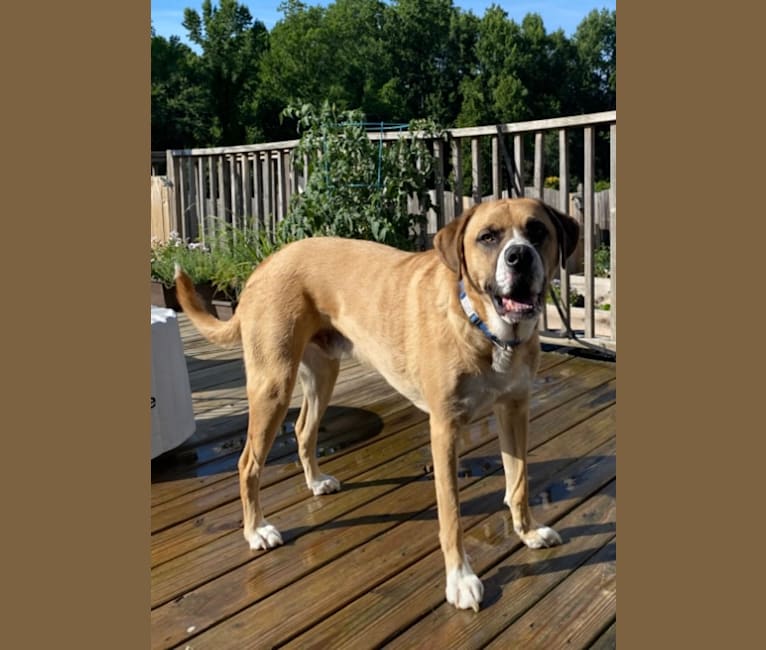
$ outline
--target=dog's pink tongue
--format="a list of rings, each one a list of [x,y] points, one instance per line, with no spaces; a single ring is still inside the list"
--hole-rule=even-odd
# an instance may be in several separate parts
[[[532,310],[534,309],[534,305],[515,301],[509,298],[504,297],[502,300],[502,305],[506,312],[518,312]]]

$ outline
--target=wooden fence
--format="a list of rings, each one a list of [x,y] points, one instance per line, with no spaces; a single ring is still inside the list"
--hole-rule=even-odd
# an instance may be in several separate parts
[[[165,243],[169,238],[175,221],[170,211],[171,189],[171,185],[166,177],[153,175],[151,178],[151,235],[152,241]]]
[[[603,240],[610,246],[610,335],[598,337],[600,343],[612,348],[616,345],[617,304],[616,275],[616,110],[593,114],[499,125],[450,129],[440,138],[427,138],[426,142],[436,161],[436,171],[433,177],[432,200],[436,207],[429,213],[427,232],[431,235],[471,205],[487,199],[509,196],[531,196],[540,198],[577,218],[582,224],[581,262],[560,272],[562,295],[569,296],[569,271],[583,267],[585,304],[583,339],[596,340],[594,252]],[[305,188],[306,180],[294,167],[291,153],[298,141],[292,141],[202,149],[165,151],[166,178],[171,190],[168,197],[169,228],[185,238],[203,240],[219,217],[235,225],[251,224],[270,233],[287,214],[291,199]],[[569,179],[576,173],[582,184],[575,194],[545,188],[546,158],[559,160],[554,174],[560,179]],[[609,189],[604,192],[594,192],[598,132],[601,152],[607,142]],[[370,138],[393,141],[402,134],[371,132]],[[152,156],[152,170],[160,167],[156,152]],[[574,149],[582,155],[572,159]]]

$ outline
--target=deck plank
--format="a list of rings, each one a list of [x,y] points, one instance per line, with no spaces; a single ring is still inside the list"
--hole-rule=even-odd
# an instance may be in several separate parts
[[[262,501],[267,518],[281,530],[286,545],[268,552],[250,551],[243,537],[236,465],[246,435],[247,409],[240,349],[222,351],[201,338],[182,314],[179,325],[184,345],[197,424],[196,435],[152,465],[151,538],[151,642],[153,648],[301,647],[365,648],[452,647],[615,647],[616,629],[615,543],[616,364],[546,351],[532,394],[530,434],[530,491],[535,517],[560,531],[565,544],[551,549],[527,550],[513,531],[508,511],[502,504],[504,486],[494,417],[480,418],[466,427],[459,440],[459,478],[462,520],[473,567],[486,586],[480,613],[460,611],[444,602],[444,568],[439,544],[427,417],[393,391],[377,372],[352,361],[344,361],[320,435],[322,469],[343,481],[341,493],[314,498],[306,488],[291,430],[303,397],[297,387],[284,429],[269,457],[262,484]]]
[[[599,637],[594,643],[589,646],[589,650],[614,650],[616,647],[616,629],[617,625],[616,616],[614,621]]]
[[[499,650],[514,647],[536,647],[545,648],[568,647],[587,647],[616,616],[616,536],[581,567],[574,571],[570,579],[558,585],[486,647],[492,650]]]

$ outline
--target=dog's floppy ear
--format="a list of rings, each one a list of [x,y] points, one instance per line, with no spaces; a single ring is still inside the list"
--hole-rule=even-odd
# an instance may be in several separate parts
[[[559,242],[559,248],[563,258],[559,261],[562,263],[573,254],[577,246],[579,239],[580,228],[579,224],[574,218],[556,209],[545,203],[542,203],[554,224]]]
[[[445,226],[436,233],[433,243],[435,248],[444,264],[461,277],[464,257],[463,244],[463,236],[468,222],[478,206],[476,205],[465,211],[457,218]]]

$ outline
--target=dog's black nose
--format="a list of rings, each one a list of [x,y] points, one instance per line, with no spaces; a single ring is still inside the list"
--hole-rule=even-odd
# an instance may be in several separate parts
[[[505,256],[505,261],[508,267],[512,268],[515,272],[522,272],[530,268],[532,260],[532,253],[530,247],[523,245],[511,245],[506,249]]]

